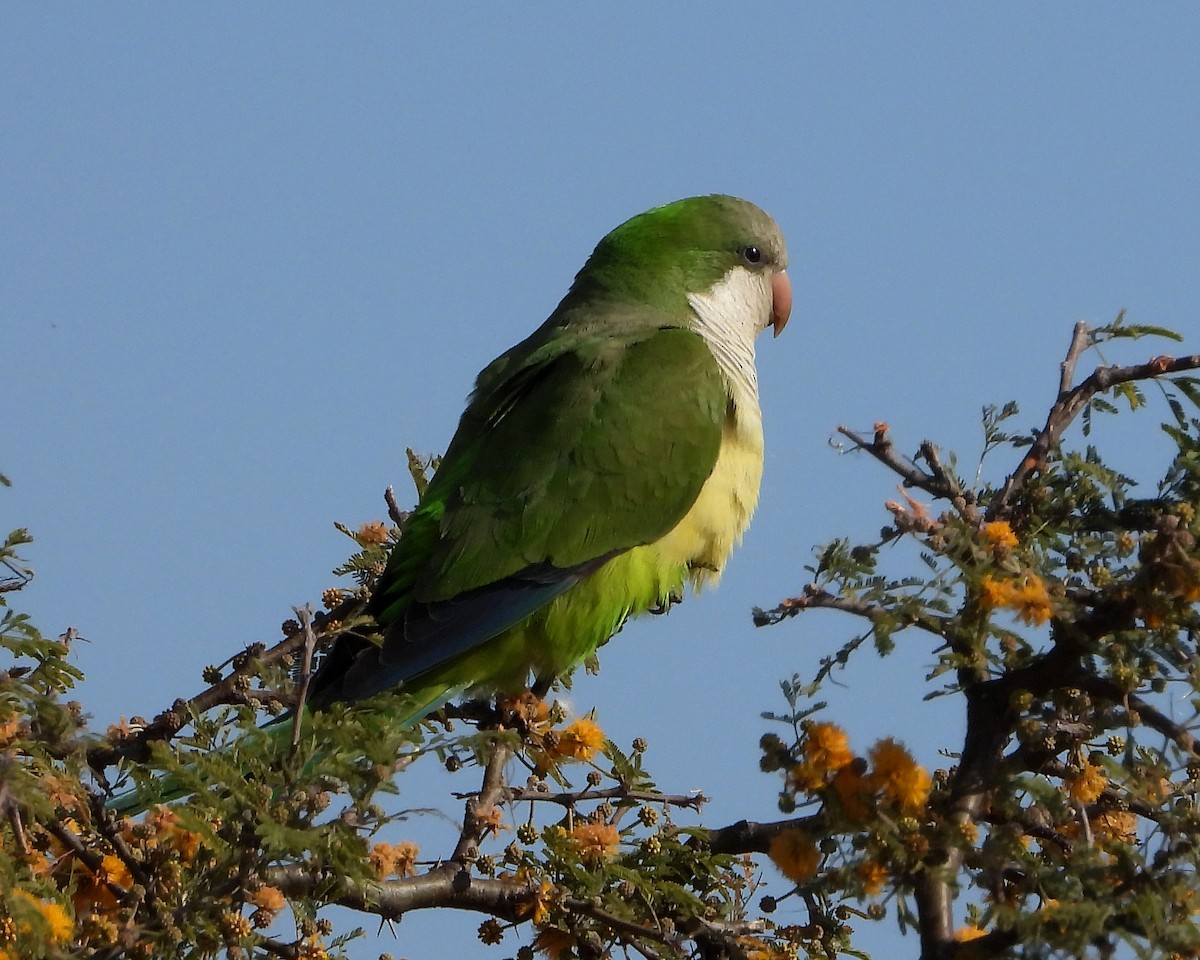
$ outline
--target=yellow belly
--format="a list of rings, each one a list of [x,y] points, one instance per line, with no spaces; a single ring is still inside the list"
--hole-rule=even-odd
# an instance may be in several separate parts
[[[659,565],[668,568],[684,565],[688,571],[688,578],[696,589],[717,581],[732,550],[741,540],[757,503],[763,466],[763,437],[760,417],[756,409],[734,411],[732,406],[724,427],[722,443],[716,464],[692,508],[672,531],[656,543],[636,549],[653,552]]]
[[[741,540],[757,502],[763,464],[763,436],[757,403],[731,407],[723,431],[723,440],[716,464],[691,510],[670,532],[656,542],[629,549],[521,623],[510,628],[454,666],[454,675],[479,677],[476,689],[518,692],[534,677],[562,676],[609,639],[630,616],[665,607],[689,583],[696,589],[717,581],[734,546]]]

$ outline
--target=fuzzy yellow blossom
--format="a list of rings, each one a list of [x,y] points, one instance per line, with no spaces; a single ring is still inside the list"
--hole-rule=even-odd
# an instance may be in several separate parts
[[[869,859],[858,865],[856,872],[863,884],[864,892],[869,896],[874,896],[882,892],[885,883],[888,878],[888,872],[886,867],[883,863]]]
[[[1091,824],[1094,835],[1101,840],[1115,841],[1125,843],[1133,843],[1136,839],[1138,817],[1134,812],[1109,810],[1100,814],[1092,820]]]
[[[161,845],[165,845],[177,853],[184,864],[191,864],[198,853],[202,838],[198,833],[186,829],[179,822],[178,816],[169,808],[160,806],[146,816],[145,824],[153,829],[153,834],[145,843],[148,848],[154,849]],[[131,839],[132,827],[126,834],[126,840]]]
[[[874,803],[875,790],[871,782],[856,769],[856,764],[839,769],[831,784],[834,793],[837,797],[842,812],[852,824],[863,824],[871,814]]]
[[[813,877],[816,873],[820,857],[819,851],[814,841],[804,832],[798,829],[785,829],[773,838],[768,849],[768,856],[785,877],[797,883],[803,882]]]
[[[552,927],[547,927],[539,930],[533,941],[533,949],[537,952],[542,954],[550,960],[559,960],[575,948],[577,942],[574,935],[566,931]]]
[[[974,925],[967,925],[957,930],[954,935],[954,939],[959,942],[967,942],[981,938],[987,935],[987,931]]]
[[[64,943],[71,939],[74,931],[74,924],[68,912],[64,906],[54,901],[41,901],[38,905],[38,909],[47,925],[49,939],[54,943]]]
[[[618,829],[611,824],[599,823],[583,823],[570,830],[569,838],[582,860],[595,862],[609,858],[616,854],[619,846],[620,836]]]
[[[1083,804],[1092,803],[1100,797],[1108,783],[1106,775],[1100,766],[1089,763],[1084,766],[1082,771],[1068,782],[1068,792],[1072,799]]]
[[[1013,610],[1018,619],[1032,626],[1040,626],[1048,621],[1052,612],[1050,595],[1043,580],[1035,574],[1029,573],[1017,580],[1000,580],[986,575],[980,582],[980,604],[987,609],[1002,607]]]
[[[96,875],[99,881],[127,889],[133,885],[133,879],[125,862],[114,854],[104,855],[101,861],[100,867]]]
[[[983,535],[988,544],[995,549],[1000,550],[1012,549],[1018,545],[1018,539],[1007,521],[995,521],[984,524]]]
[[[758,937],[744,935],[737,938],[737,944],[740,949],[740,954],[747,960],[785,960],[790,954],[777,950],[768,942]]]
[[[854,759],[846,733],[835,724],[826,722],[811,722],[806,724],[801,749],[803,760],[789,769],[789,786],[796,791],[814,792],[826,786],[831,776],[849,765]]]
[[[815,768],[834,773],[849,765],[854,758],[849,746],[848,737],[844,730],[830,722],[814,722],[807,726],[803,749],[806,760]]]
[[[528,903],[519,905],[517,909],[518,916],[529,917],[535,926],[541,926],[547,922],[550,916],[550,911],[557,897],[557,889],[550,881],[543,879],[540,883],[537,891],[534,895],[533,900]]]
[[[387,542],[389,535],[388,527],[380,521],[364,523],[355,534],[355,538],[361,546],[378,545]]]
[[[1010,586],[1004,581],[998,580],[990,576],[986,576],[981,579],[979,590],[979,603],[986,609],[992,609],[1005,606],[1012,595]]]
[[[916,814],[924,809],[932,783],[931,777],[912,757],[905,747],[891,737],[877,742],[871,749],[872,770],[869,779],[885,798],[897,806],[905,813]]]
[[[369,856],[370,863],[378,876],[384,878],[391,876],[403,877],[415,875],[415,865],[419,850],[417,844],[410,842],[392,844],[380,842],[374,845]]]
[[[128,889],[133,885],[133,879],[126,864],[117,856],[110,854],[104,856],[94,874],[84,868],[84,876],[77,886],[73,895],[73,904],[76,914],[89,910],[109,910],[116,906],[117,900],[113,888]]]
[[[561,758],[570,758],[587,762],[604,746],[605,736],[599,725],[589,717],[583,717],[574,721],[560,732],[556,742],[548,750],[551,755]]]
[[[250,902],[262,909],[274,912],[282,910],[286,905],[286,899],[284,895],[278,888],[271,886],[263,886],[254,891],[249,898]]]
[[[14,888],[9,895],[15,900],[21,900],[31,912],[39,914],[45,926],[41,934],[53,944],[61,944],[70,940],[74,932],[74,923],[69,913],[64,906],[54,901],[37,899],[26,890]],[[33,932],[27,922],[20,922],[14,926],[14,932],[29,934]]]

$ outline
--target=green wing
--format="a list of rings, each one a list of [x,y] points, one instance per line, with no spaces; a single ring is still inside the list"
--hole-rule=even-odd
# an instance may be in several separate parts
[[[518,364],[508,358],[504,377],[477,391],[421,503],[408,520],[370,605],[384,632],[384,647],[368,687],[379,689],[405,682],[461,654],[512,626],[624,550],[657,540],[675,526],[693,504],[716,461],[728,400],[722,377],[709,348],[697,334],[675,327],[619,335],[551,338]]]

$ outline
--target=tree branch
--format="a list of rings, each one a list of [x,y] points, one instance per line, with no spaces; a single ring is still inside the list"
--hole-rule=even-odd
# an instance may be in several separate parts
[[[461,835],[449,861],[459,864],[470,863],[478,857],[480,841],[495,828],[489,814],[507,799],[508,790],[504,777],[504,767],[513,754],[513,748],[506,742],[497,741],[492,744],[492,751],[484,771],[483,780],[480,791],[466,801]]]
[[[771,611],[755,611],[754,622],[756,626],[770,625],[797,615],[805,610],[822,608],[842,611],[872,621],[897,616],[897,612],[884,606],[834,594],[815,584],[810,584],[805,587],[803,596],[787,598]],[[950,619],[925,613],[914,614],[908,616],[901,626],[913,626],[945,640],[949,633]]]
[[[326,898],[328,902],[393,920],[412,910],[446,907],[483,913],[511,922],[517,922],[526,917],[535,892],[524,882],[476,877],[454,866],[440,867],[419,876],[363,885],[301,865],[270,868],[264,875],[264,882],[293,898]]]
[[[807,816],[766,823],[744,820],[718,829],[698,828],[689,828],[689,832],[706,841],[712,852],[722,854],[767,853],[771,843],[779,834],[787,830],[796,829],[811,833],[820,832],[827,821],[823,814],[813,814]]]
[[[190,699],[179,698],[149,724],[119,740],[110,740],[87,750],[88,766],[97,773],[126,759],[141,763],[149,757],[149,744],[155,740],[171,740],[196,716],[222,704],[241,703],[244,698],[244,687],[264,666],[276,663],[302,649],[306,642],[302,629],[269,649],[263,649],[261,644],[253,644],[244,651],[245,662],[237,667],[226,677]],[[361,597],[352,597],[328,612],[318,613],[313,619],[313,628],[318,631],[334,622],[345,622],[359,613],[364,602]]]
[[[507,799],[512,802],[550,802],[570,809],[581,802],[597,800],[626,800],[645,803],[661,803],[685,809],[699,810],[709,799],[700,792],[686,795],[674,795],[662,794],[652,791],[628,790],[621,787],[602,789],[586,789],[581,791],[552,793],[531,787],[510,787],[507,792]],[[456,798],[465,799],[472,794],[453,794]]]
[[[846,426],[838,426],[836,431],[851,440],[857,449],[864,450],[900,476],[907,487],[914,487],[924,490],[937,498],[951,499],[955,494],[955,485],[950,483],[944,474],[939,477],[921,470],[909,459],[897,453],[888,433],[888,425],[883,422],[876,424],[873,440],[868,440]]]
[[[1175,358],[1160,355],[1140,365],[1097,367],[1092,374],[1074,388],[1063,392],[1061,379],[1059,398],[1050,410],[1044,425],[1018,467],[1008,478],[1004,486],[987,508],[986,517],[990,521],[1001,516],[1009,501],[1023,486],[1031,474],[1041,468],[1067,428],[1095,396],[1123,383],[1156,378],[1189,370],[1200,368],[1200,354]],[[1072,375],[1078,357],[1080,332],[1078,323],[1070,348],[1062,366],[1062,378]]]

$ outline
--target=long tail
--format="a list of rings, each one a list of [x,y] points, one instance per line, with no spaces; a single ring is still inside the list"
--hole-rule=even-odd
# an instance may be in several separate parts
[[[120,816],[136,816],[160,804],[170,803],[220,785],[202,783],[191,766],[177,774],[172,774],[139,783],[133,788],[112,797],[105,803],[106,809]],[[396,713],[387,718],[387,723],[395,729],[411,728],[465,690],[467,685],[438,686],[408,693],[387,706]],[[264,737],[264,749],[281,752],[292,737],[294,727],[292,716],[274,720],[260,728],[256,734]],[[318,752],[305,765],[305,771],[320,762],[323,755]]]

